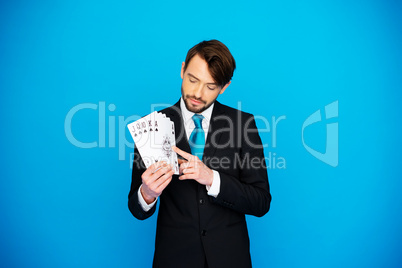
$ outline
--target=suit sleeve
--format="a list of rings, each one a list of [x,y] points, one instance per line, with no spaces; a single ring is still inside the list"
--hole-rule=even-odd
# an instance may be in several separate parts
[[[260,217],[266,214],[270,208],[271,197],[268,179],[267,169],[262,144],[255,121],[252,115],[244,126],[244,131],[242,137],[242,143],[237,155],[233,156],[235,162],[231,164],[239,170],[234,177],[233,172],[225,172],[225,170],[219,170],[221,181],[220,191],[218,195],[214,200],[215,203],[234,210],[240,213],[252,215]]]
[[[156,209],[156,204],[148,211],[144,211],[138,199],[138,193],[137,195],[138,190],[142,183],[141,176],[146,169],[139,152],[135,146],[134,151],[134,158],[132,172],[132,179],[130,191],[128,197],[128,206],[130,211],[134,217],[140,220],[146,219],[153,215]]]

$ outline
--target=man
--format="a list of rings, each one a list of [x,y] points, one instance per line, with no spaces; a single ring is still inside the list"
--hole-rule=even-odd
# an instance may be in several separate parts
[[[235,67],[235,61],[227,47],[217,40],[202,41],[189,50],[181,69],[182,86],[181,91],[182,97],[174,106],[161,110],[175,123],[176,145],[173,150],[184,159],[179,160],[180,168],[180,176],[173,175],[172,166],[162,163],[153,164],[146,170],[136,147],[128,205],[131,212],[135,217],[142,220],[151,216],[155,211],[157,199],[160,203],[157,226],[153,267],[174,268],[222,268],[251,267],[248,232],[245,217],[245,213],[260,217],[267,213],[270,207],[271,198],[262,144],[253,116],[221,104],[216,101],[218,95],[223,93],[230,84]]]

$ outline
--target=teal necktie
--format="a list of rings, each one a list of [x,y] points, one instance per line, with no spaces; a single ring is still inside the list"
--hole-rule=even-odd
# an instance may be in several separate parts
[[[200,160],[202,160],[204,148],[205,146],[205,135],[204,131],[202,127],[202,121],[204,118],[203,116],[198,114],[194,114],[192,118],[194,122],[195,126],[195,127],[192,133],[191,133],[189,141],[192,154],[198,156]]]

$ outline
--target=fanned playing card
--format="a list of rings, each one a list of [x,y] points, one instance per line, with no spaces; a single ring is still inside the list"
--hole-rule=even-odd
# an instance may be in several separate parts
[[[145,165],[147,168],[154,163],[160,161],[164,161],[174,166],[175,174],[179,175],[179,169],[177,155],[171,148],[176,145],[175,140],[174,122],[173,122],[163,114],[158,112],[154,112],[132,123],[127,126],[137,147]]]

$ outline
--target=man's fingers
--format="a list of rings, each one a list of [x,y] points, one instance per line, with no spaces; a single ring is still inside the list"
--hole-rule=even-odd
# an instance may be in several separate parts
[[[187,168],[183,170],[182,174],[185,175],[193,174],[194,175],[196,174],[196,170],[193,168]]]
[[[196,179],[196,178],[195,174],[187,174],[179,176],[180,181],[181,180],[192,179]]]
[[[180,167],[182,170],[187,169],[197,169],[201,168],[203,163],[201,162],[196,161],[193,161],[185,163],[181,165],[180,166]]]
[[[194,156],[182,150],[175,146],[172,146],[172,149],[179,155],[183,157],[188,160],[192,159],[193,157]]]
[[[193,168],[187,168],[183,169],[182,173],[185,174],[190,174],[195,172],[195,169]]]
[[[152,174],[156,173],[159,170],[164,167],[166,167],[169,165],[164,161],[159,161],[161,162],[157,162],[153,164],[155,166],[153,167],[154,169],[152,172]]]
[[[158,195],[162,192],[158,192],[157,190],[161,184],[163,184],[165,180],[166,180],[174,174],[174,171],[170,165],[169,166],[161,168],[159,171],[152,175],[152,178],[147,182],[148,186],[148,188],[156,194]]]
[[[159,187],[159,185],[160,185],[168,178],[174,174],[174,171],[170,169],[167,170],[167,171],[163,173],[156,179],[152,182],[152,188],[155,189]]]
[[[172,180],[172,176],[174,173],[173,169],[160,178],[157,182],[161,182],[157,188],[156,187],[156,192],[161,193],[166,187],[170,182]]]
[[[167,186],[171,181],[172,179],[171,175],[170,177],[167,177],[169,178],[165,180],[157,189],[158,192],[162,193],[162,192]]]
[[[186,169],[193,168],[195,166],[193,162],[186,162],[182,164],[181,164],[179,168],[179,172],[182,173],[184,172],[182,171]]]
[[[171,166],[166,164],[162,166],[162,164],[158,164],[160,165],[151,165],[147,170],[142,176],[143,183],[149,186],[154,182],[160,178],[164,173],[166,173],[172,169],[172,167]],[[156,170],[154,169],[156,166]]]
[[[143,174],[144,177],[148,177],[154,173],[162,166],[168,165],[167,164],[167,163],[163,161],[159,161],[161,162],[157,162],[149,166]]]
[[[172,170],[172,166],[171,165],[167,165],[162,167],[156,171],[155,172],[155,173],[151,175],[151,180],[154,181],[158,180],[162,176],[166,173]]]
[[[186,162],[182,164],[179,166],[183,169],[193,166],[192,162]]]
[[[181,159],[179,157],[178,162],[180,165],[189,161],[182,159]]]

